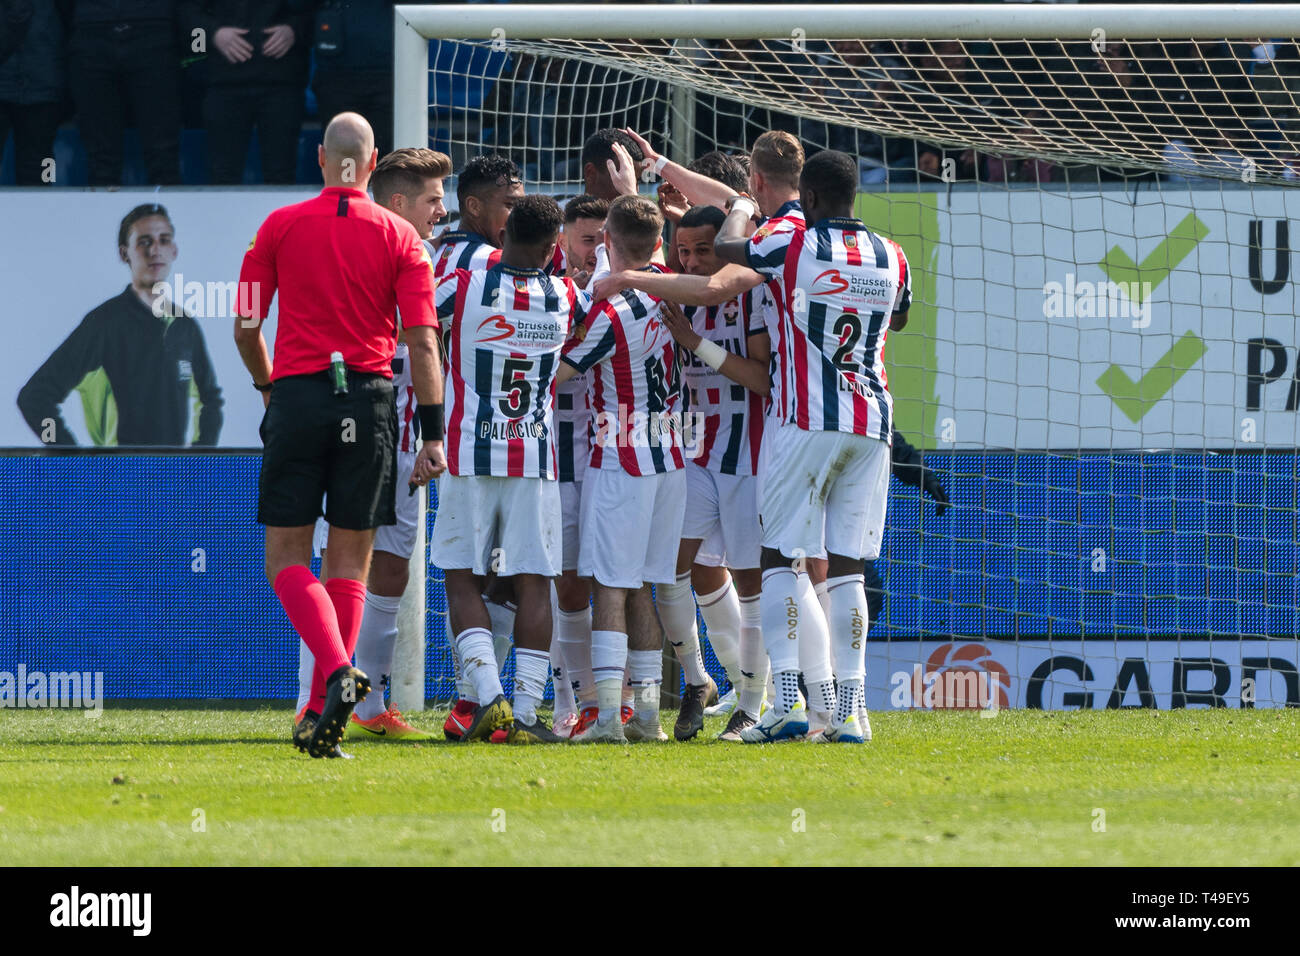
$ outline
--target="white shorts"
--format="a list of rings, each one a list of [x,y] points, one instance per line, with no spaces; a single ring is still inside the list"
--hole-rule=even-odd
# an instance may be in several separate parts
[[[415,548],[419,507],[419,495],[425,492],[418,488],[414,495],[409,494],[408,483],[417,454],[399,451],[397,457],[397,470],[395,480],[396,508],[396,524],[384,525],[376,529],[372,550],[387,552],[409,560]],[[313,555],[318,558],[327,547],[328,525],[322,517],[317,519],[313,535]]]
[[[687,482],[687,496],[682,538],[707,541],[716,534],[721,538],[721,549],[712,542],[709,554],[718,549],[732,562],[729,566],[741,569],[760,567],[761,531],[759,524],[755,477],[717,473],[689,461],[685,467]]]
[[[724,545],[720,527],[715,529],[702,543],[696,554],[693,564],[709,567],[730,567]]]
[[[562,517],[562,570],[567,571],[577,571],[578,567],[580,545],[579,522],[583,481],[559,482]]]
[[[682,470],[639,477],[628,475],[622,469],[589,469],[582,484],[579,573],[607,587],[638,588],[645,583],[670,583],[674,581],[686,496],[686,479]]]
[[[876,559],[880,553],[885,521],[891,464],[889,444],[878,440],[842,432],[810,431],[788,426],[779,428],[772,437],[760,508],[762,523],[762,545],[789,557],[826,557],[827,552],[857,559]]]
[[[774,435],[781,429],[782,424],[774,414],[768,414],[764,418],[760,447],[756,468],[756,500],[762,502],[764,481]]]
[[[444,473],[438,480],[438,509],[433,528],[429,562],[445,570],[471,570],[480,576],[491,570],[503,578],[517,574],[536,574],[554,578],[560,573],[561,545],[561,516],[559,482],[538,478],[471,476],[454,476]]]

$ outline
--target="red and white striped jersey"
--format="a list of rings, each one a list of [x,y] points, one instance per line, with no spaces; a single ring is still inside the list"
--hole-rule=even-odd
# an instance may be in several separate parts
[[[556,432],[559,481],[583,481],[590,456],[589,428],[592,420],[588,394],[588,375],[579,375],[557,386],[554,415]]]
[[[680,428],[681,405],[680,371],[674,340],[660,318],[660,300],[643,292],[628,289],[612,298],[593,303],[573,340],[565,346],[563,360],[589,375],[588,393],[592,418],[590,468],[622,469],[633,477],[670,472],[684,467]]]
[[[780,325],[781,305],[783,298],[780,279],[770,279],[767,284],[768,295],[762,306],[764,319],[768,329],[771,342],[770,364],[771,378],[771,387],[766,406],[766,414],[775,415],[778,421],[784,421],[788,411],[782,394],[778,360],[782,337]],[[781,230],[802,230],[806,225],[799,200],[790,200],[781,206],[774,215],[765,221],[760,228],[773,232]]]
[[[894,241],[876,235],[855,219],[826,218],[801,230],[785,226],[761,227],[750,240],[747,250],[749,265],[763,275],[781,282],[778,366],[785,411],[781,420],[806,430],[844,431],[892,442],[892,400],[882,359],[892,314],[910,308],[910,275],[903,251]]]
[[[415,413],[417,405],[411,372],[408,345],[404,342],[398,342],[392,362],[392,381],[396,404],[399,433],[399,451],[403,453],[413,453],[418,450],[417,445],[419,441],[419,420]]]
[[[699,451],[692,460],[698,465],[723,474],[749,476],[755,475],[762,433],[763,397],[734,382],[702,361],[691,351],[679,347],[678,358],[682,366],[683,406],[693,442]],[[736,298],[717,306],[683,306],[683,312],[698,334],[740,357],[748,357],[748,336],[766,331],[760,305],[768,298],[765,285],[760,285]]]
[[[435,289],[435,305],[440,320],[448,330],[447,383],[445,392],[446,452],[450,475],[556,478],[557,465],[553,432],[554,380],[562,348],[586,298],[570,280],[548,276],[538,269],[516,269],[500,263],[491,269],[471,272],[459,269],[446,276]]]
[[[501,250],[489,243],[487,239],[478,233],[447,229],[438,238],[436,246],[434,239],[424,240],[434,268],[435,277],[440,277],[458,268],[470,271],[490,268],[500,261]],[[555,252],[545,271],[548,275],[563,276],[566,270],[566,260],[561,243],[557,243]]]
[[[440,278],[458,269],[470,271],[487,269],[499,263],[501,251],[480,234],[447,228],[438,238],[436,246],[433,239],[423,240],[433,264],[435,278]]]

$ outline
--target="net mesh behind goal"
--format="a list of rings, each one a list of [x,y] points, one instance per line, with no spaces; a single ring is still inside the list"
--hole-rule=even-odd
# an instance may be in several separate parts
[[[859,158],[861,219],[903,245],[913,269],[913,320],[890,340],[885,357],[901,435],[919,448],[954,502],[947,514],[895,475],[879,572],[882,606],[868,638],[869,705],[1011,706],[1300,705],[1297,601],[1297,305],[1290,277],[1289,223],[1300,200],[1287,186],[1300,170],[1300,49],[1291,39],[1126,41],[1102,34],[1081,40],[832,40],[800,35],[774,40],[433,40],[430,53],[429,144],[450,154],[457,169],[479,152],[505,152],[523,168],[527,189],[565,197],[582,193],[581,144],[598,128],[631,126],[680,162],[713,150],[741,154],[767,129],[787,129],[811,152],[829,146]],[[429,592],[429,697],[451,688],[439,571]],[[960,704],[936,677],[973,671],[992,688]]]

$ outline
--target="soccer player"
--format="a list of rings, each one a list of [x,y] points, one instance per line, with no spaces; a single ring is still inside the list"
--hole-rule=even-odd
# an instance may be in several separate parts
[[[601,242],[603,227],[608,210],[609,202],[591,195],[582,195],[569,200],[565,207],[565,223],[563,237],[563,248],[570,279],[581,273],[592,274],[596,271],[596,248]]]
[[[581,155],[581,163],[585,193],[610,202],[622,195],[636,195],[638,190],[637,173],[645,158],[640,146],[627,130],[608,128],[599,130],[585,141]]]
[[[448,323],[447,474],[439,481],[439,506],[430,561],[444,570],[450,620],[465,677],[474,683],[479,706],[463,740],[488,740],[494,730],[506,730],[510,743],[555,743],[563,740],[546,727],[536,712],[550,675],[549,650],[552,633],[550,582],[561,570],[561,517],[554,441],[552,396],[559,355],[584,299],[571,280],[546,275],[543,268],[553,259],[563,215],[549,196],[520,197],[509,216],[500,262],[486,270],[456,270],[441,281],[435,294],[439,319]],[[514,708],[504,699],[481,580],[490,569],[513,579],[519,607],[515,619],[516,667]]]
[[[456,269],[472,270],[486,268],[496,264],[500,257],[506,222],[512,208],[524,194],[520,170],[511,160],[497,153],[472,158],[457,176],[457,194],[460,216],[457,226],[443,231],[436,240],[426,239],[425,243],[433,260],[435,275],[440,278]]]
[[[296,631],[313,653],[326,695],[315,721],[305,719],[293,743],[314,757],[343,756],[338,746],[354,708],[371,690],[369,677],[350,663],[361,623],[375,527],[395,523],[396,407],[391,380],[399,310],[406,332],[422,440],[409,481],[421,486],[444,469],[441,374],[437,352],[432,269],[415,227],[370,200],[363,190],[378,161],[369,124],[359,114],[343,113],[328,124],[317,154],[326,186],[319,197],[271,212],[244,256],[234,340],[268,408],[261,429],[265,446],[259,484],[258,520],[266,526],[266,574]],[[325,498],[331,576],[323,584],[309,570],[314,524]],[[280,297],[274,367],[260,328],[274,296]]]
[[[587,393],[587,377],[581,374],[557,386],[555,415],[562,521],[562,575],[555,580],[557,599],[552,657],[556,696],[555,733],[570,736],[581,722],[583,731],[597,718],[597,704],[591,662],[591,636],[592,622],[590,581],[578,576],[579,522],[582,483],[590,453],[589,430],[591,416]],[[583,272],[589,277],[596,269],[595,247],[600,243],[609,203],[586,194],[570,200],[566,205],[563,239],[570,278],[578,282]]]
[[[574,739],[580,741],[667,740],[659,724],[659,686],[662,681],[662,633],[649,585],[672,583],[685,503],[685,476],[679,423],[680,375],[673,339],[659,317],[659,299],[631,291],[592,304],[577,340],[566,347],[560,383],[580,373],[591,372],[589,386],[594,426],[589,467],[583,482],[580,524],[579,574],[593,579],[594,613],[591,649],[599,718]],[[611,203],[604,230],[612,269],[647,269],[663,227],[663,217],[653,201],[625,195]],[[633,716],[624,728],[621,716],[625,667],[636,692]]]
[[[408,492],[406,480],[413,467],[419,431],[405,330],[399,332],[392,368],[398,427],[397,470],[394,474],[397,522],[376,529],[362,620],[356,646],[356,667],[377,678],[381,689],[358,704],[348,725],[348,736],[389,741],[428,741],[432,736],[409,725],[395,707],[385,705],[384,690],[390,687],[399,603],[407,585],[410,559],[414,549],[420,500]],[[447,155],[420,147],[395,150],[380,159],[368,182],[376,202],[413,225],[422,240],[429,238],[436,223],[445,217],[443,181],[452,171]],[[309,706],[314,663],[310,651],[300,642],[298,722]],[[322,578],[328,578],[328,524],[318,518],[313,545],[322,558]]]
[[[910,302],[910,274],[900,246],[869,231],[852,213],[857,184],[856,163],[848,155],[828,149],[807,160],[800,175],[800,201],[809,225],[803,230],[788,226],[761,229],[748,239],[745,203],[737,202],[714,245],[721,257],[744,257],[761,276],[784,279],[778,368],[789,419],[772,433],[760,506],[763,529],[762,628],[776,682],[777,698],[771,711],[741,736],[747,742],[778,740],[808,732],[798,699],[798,658],[786,637],[800,638],[806,616],[815,630],[829,624],[838,696],[834,718],[820,739],[829,742],[861,742],[867,608],[861,562],[879,556],[888,492],[893,411],[882,360],[887,332],[904,327]],[[795,568],[802,557],[827,557],[829,614],[825,616]]]
[[[524,194],[521,172],[515,163],[500,154],[487,154],[470,159],[457,176],[457,198],[461,216],[456,227],[444,230],[436,239],[426,239],[425,244],[434,263],[434,275],[440,278],[456,269],[475,270],[488,268],[499,263],[506,222],[514,205]],[[500,667],[508,656],[514,624],[514,596],[508,582],[490,574],[485,583],[488,589],[487,608],[491,619],[495,655]],[[456,650],[454,634],[447,637],[456,667],[458,696],[444,724],[444,736],[453,742],[462,739],[473,720],[478,703],[472,682],[465,678]],[[504,742],[505,732],[497,735],[497,742]]]
[[[720,739],[737,741],[741,730],[756,723],[766,681],[767,663],[759,620],[760,538],[755,476],[761,439],[764,397],[769,389],[769,336],[762,316],[764,289],[762,285],[716,307],[686,306],[681,327],[665,317],[682,350],[684,406],[701,441],[700,453],[686,463],[687,502],[675,582],[656,589],[656,601],[667,639],[679,656],[687,684],[674,734],[677,740],[690,740],[703,728],[705,704],[716,685],[703,669],[695,616],[696,599],[715,652],[739,692],[740,704],[733,712]],[[709,276],[723,266],[712,245],[725,217],[717,206],[692,206],[680,220],[675,235],[676,252],[686,275]],[[703,338],[747,361],[752,390],[732,381],[694,355]],[[722,554],[735,579],[735,588],[723,565]],[[717,544],[701,550],[713,538]]]
[[[784,131],[768,131],[757,138],[750,154],[750,192],[765,217],[763,229],[802,229],[805,223],[799,201],[799,178],[804,161],[803,149],[796,138]],[[710,276],[667,276],[644,273],[614,274],[596,283],[592,293],[598,297],[629,286],[685,304],[713,307],[740,296],[765,280],[742,262],[743,250]],[[828,634],[809,623],[798,641],[800,668],[809,691],[810,728],[815,732],[829,723],[834,702],[834,681]],[[733,187],[660,157],[643,138],[628,130],[645,156],[644,167],[656,169],[693,204],[725,207],[737,196]],[[788,411],[778,376],[771,377],[755,485],[760,501],[766,453],[773,432],[787,421]],[[769,347],[774,354],[784,340],[781,325],[782,279],[768,281],[768,296],[762,313],[769,332]],[[807,560],[803,565],[815,593],[825,590],[825,573],[815,560]],[[730,361],[730,367],[743,360],[738,356]]]
[[[904,327],[911,291],[905,257],[897,244],[875,235],[850,216],[857,180],[844,174],[853,162],[844,154],[826,150],[800,172],[800,204],[815,225],[808,234],[791,216],[776,216],[750,237],[752,203],[737,201],[714,245],[719,256],[734,263],[742,258],[759,272],[746,280],[742,269],[721,281],[722,269],[705,283],[733,289],[767,279],[780,279],[781,306],[776,341],[781,426],[765,434],[759,496],[764,538],[762,608],[764,637],[777,681],[775,706],[741,737],[750,743],[806,735],[807,713],[798,696],[799,648],[810,634],[818,641],[831,623],[835,675],[840,676],[841,692],[820,695],[836,705],[833,718],[820,740],[861,742],[869,733],[860,720],[867,607],[862,590],[861,561],[878,556],[888,485],[892,408],[880,359],[888,329]],[[806,559],[828,557],[827,613],[823,612],[807,576],[797,572]],[[657,282],[636,284],[679,300],[692,277],[654,277]],[[704,361],[735,361],[705,349]],[[752,172],[761,170],[756,150]]]

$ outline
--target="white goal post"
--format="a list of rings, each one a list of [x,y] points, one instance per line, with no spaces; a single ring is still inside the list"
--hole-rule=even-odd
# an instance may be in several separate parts
[[[476,152],[519,152],[526,185],[564,196],[582,192],[572,153],[596,126],[620,126],[628,103],[658,150],[683,164],[710,149],[745,151],[765,119],[779,114],[866,138],[931,144],[940,164],[925,181],[918,154],[905,182],[885,156],[872,171],[859,149],[863,199],[882,231],[904,239],[929,319],[915,317],[886,358],[901,431],[936,460],[983,524],[943,525],[924,496],[906,501],[897,518],[917,541],[881,558],[921,598],[881,622],[882,632],[923,647],[927,671],[979,669],[1012,689],[1010,706],[1156,706],[1229,700],[1233,706],[1284,700],[1300,706],[1300,617],[1293,611],[1300,588],[1281,589],[1279,568],[1298,567],[1300,328],[1288,338],[1300,301],[1288,277],[1287,220],[1299,217],[1300,52],[1289,62],[1272,47],[1300,50],[1300,4],[820,4],[801,6],[676,4],[395,6],[394,145],[443,148],[457,167]],[[424,700],[424,587],[404,597],[393,694],[402,709],[419,709]],[[868,692],[920,694],[923,679],[892,685],[913,658],[868,646]],[[449,41],[480,56],[430,61],[430,41]],[[950,179],[947,163],[972,156],[998,162]],[[1230,562],[1214,550],[1220,537],[1237,540]],[[1102,510],[1088,482],[1101,482],[1111,501]],[[1092,171],[1091,188],[1076,190],[1079,169]],[[582,96],[555,92],[566,83],[584,84]],[[426,573],[421,542],[411,580]],[[730,123],[728,141],[714,136],[720,117]],[[1258,513],[1259,528],[1232,516]]]

